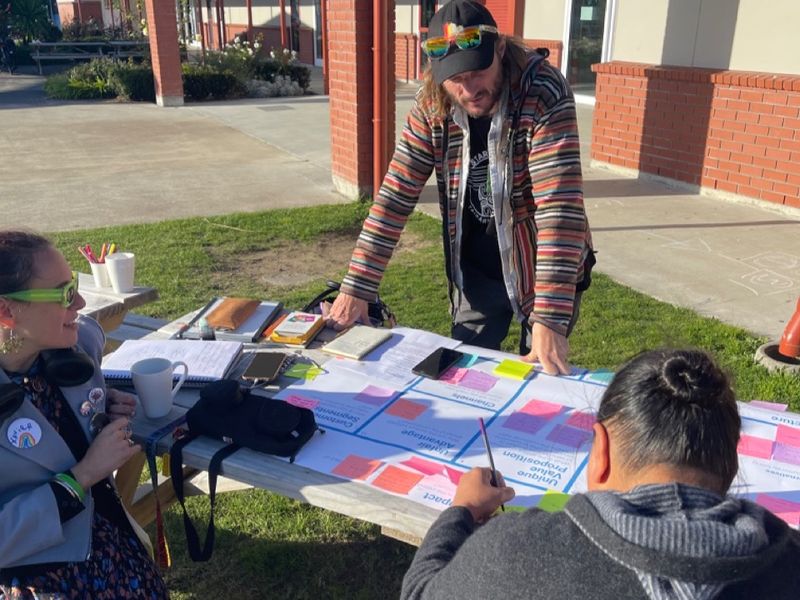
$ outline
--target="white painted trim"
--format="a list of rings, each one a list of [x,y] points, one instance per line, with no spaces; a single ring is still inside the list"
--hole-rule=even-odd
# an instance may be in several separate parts
[[[604,36],[601,54],[601,62],[609,62],[612,60],[611,56],[612,52],[615,22],[615,17],[618,0],[607,0],[604,28]]]
[[[570,28],[571,24],[571,16],[572,0],[565,0],[564,4],[565,6],[563,40],[563,44],[561,60],[561,72],[566,79],[568,75],[567,69],[569,50]]]

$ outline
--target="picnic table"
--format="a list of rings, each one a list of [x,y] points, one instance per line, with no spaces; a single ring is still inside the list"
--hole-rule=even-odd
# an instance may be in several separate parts
[[[79,272],[78,277],[80,295],[86,300],[86,306],[78,312],[83,315],[89,316],[98,321],[106,333],[113,331],[121,325],[127,314],[131,309],[141,306],[158,299],[158,292],[155,288],[140,286],[135,287],[130,293],[117,293],[110,287],[96,288],[92,275]]]
[[[99,40],[101,41],[67,42],[63,41],[55,42],[31,42],[32,52],[31,56],[36,63],[40,76],[42,73],[42,61],[89,60],[104,56],[114,59],[141,58],[149,56],[149,41],[128,41],[124,40],[114,41]]]
[[[268,490],[322,508],[379,525],[384,535],[415,545],[419,544],[430,526],[440,513],[436,510],[405,498],[394,496],[354,481],[349,481],[309,469],[263,453],[244,448],[224,460],[221,476],[252,486]],[[117,472],[116,483],[121,499],[130,513],[144,527],[155,519],[155,499],[150,484],[139,485],[146,459],[143,452],[133,458]],[[133,423],[133,437],[142,445],[152,433],[178,420],[199,399],[199,389],[181,389],[177,395],[171,412],[164,419],[148,420],[138,411]],[[210,461],[215,452],[224,446],[224,442],[201,436],[183,448],[184,480],[208,469]],[[146,339],[168,339],[195,314],[191,313],[150,334]],[[163,509],[176,500],[170,478],[160,476],[157,493]],[[302,350],[302,355],[311,359],[318,364],[323,364],[331,357],[317,349]],[[158,454],[168,453],[172,442],[171,436],[167,435],[159,441]]]

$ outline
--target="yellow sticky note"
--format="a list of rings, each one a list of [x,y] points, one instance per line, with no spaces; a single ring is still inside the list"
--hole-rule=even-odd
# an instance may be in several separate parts
[[[563,510],[570,497],[569,495],[551,490],[547,490],[538,505],[539,508],[547,512],[557,512]]]
[[[516,360],[508,359],[504,359],[494,370],[494,374],[515,379],[524,380],[533,369],[533,365],[531,364]]]
[[[297,379],[313,380],[318,375],[324,371],[321,368],[312,364],[295,362],[289,369],[284,372],[285,376]]]

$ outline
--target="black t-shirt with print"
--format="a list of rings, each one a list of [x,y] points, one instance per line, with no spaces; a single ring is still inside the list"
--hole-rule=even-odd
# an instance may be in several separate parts
[[[467,272],[475,270],[492,279],[502,280],[502,270],[495,221],[491,184],[488,171],[489,163],[487,143],[492,116],[476,118],[469,117],[470,137],[470,162],[462,215],[462,240],[461,245],[462,269]]]

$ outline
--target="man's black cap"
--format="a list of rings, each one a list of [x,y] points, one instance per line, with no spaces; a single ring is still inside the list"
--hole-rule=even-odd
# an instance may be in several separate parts
[[[430,59],[435,82],[440,85],[447,79],[466,71],[481,70],[488,68],[493,63],[495,43],[497,36],[493,33],[482,32],[482,43],[477,48],[462,50],[452,43],[448,53],[440,59]],[[490,12],[482,5],[473,0],[451,0],[437,11],[430,20],[428,38],[444,36],[445,23],[452,23],[458,26],[465,27],[480,25],[490,25],[496,27],[496,23]]]

